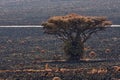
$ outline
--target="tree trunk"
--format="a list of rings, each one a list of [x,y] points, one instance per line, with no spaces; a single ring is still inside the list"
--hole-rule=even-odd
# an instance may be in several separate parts
[[[67,60],[72,61],[80,61],[78,60],[83,59],[84,49],[84,44],[78,41],[74,41],[70,42],[66,42],[64,48],[64,52],[66,53],[67,59]]]

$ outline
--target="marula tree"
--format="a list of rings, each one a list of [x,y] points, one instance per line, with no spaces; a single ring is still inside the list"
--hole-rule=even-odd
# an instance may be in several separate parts
[[[83,16],[76,14],[69,14],[65,16],[56,16],[52,17],[45,22],[43,23],[42,24],[45,33],[50,34],[57,36],[57,38],[61,39],[64,43],[64,51],[68,58],[68,60],[75,60],[77,61],[83,58],[84,54],[84,43],[89,39],[92,34],[105,29],[107,27],[111,25],[111,22],[106,19],[105,17],[101,17],[87,16]]]

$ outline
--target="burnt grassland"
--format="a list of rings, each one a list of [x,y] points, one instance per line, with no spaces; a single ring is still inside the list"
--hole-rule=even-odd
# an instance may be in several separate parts
[[[63,80],[116,80],[120,79],[120,53],[120,29],[119,27],[113,28],[107,28],[106,31],[102,31],[94,35],[89,39],[85,45],[85,55],[84,57],[85,61],[83,62],[61,62],[57,61],[60,60],[60,61],[65,59],[63,50],[62,49],[62,42],[54,37],[54,36],[44,34],[42,28],[2,28],[1,26],[0,31],[0,80],[48,80],[52,80],[53,77],[57,76],[61,78]],[[95,60],[106,60],[104,61],[99,61],[91,62],[89,61],[90,59]],[[51,61],[49,60],[54,60],[59,62],[48,62],[46,61]]]

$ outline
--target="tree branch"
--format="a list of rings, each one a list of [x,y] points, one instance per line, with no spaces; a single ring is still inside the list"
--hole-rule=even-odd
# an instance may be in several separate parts
[[[86,36],[83,41],[84,42],[86,42],[87,38],[88,40],[92,34],[98,32],[96,31],[101,31],[101,29],[99,28],[93,28],[95,29],[90,29],[86,34]]]

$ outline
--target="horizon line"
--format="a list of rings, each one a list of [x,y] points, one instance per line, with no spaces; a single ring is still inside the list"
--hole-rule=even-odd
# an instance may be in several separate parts
[[[40,25],[2,25],[4,26],[1,25],[0,27],[44,27]],[[111,25],[111,27],[120,27],[120,25]]]

